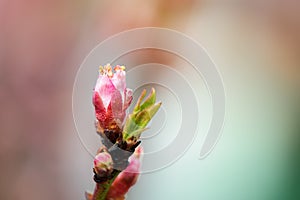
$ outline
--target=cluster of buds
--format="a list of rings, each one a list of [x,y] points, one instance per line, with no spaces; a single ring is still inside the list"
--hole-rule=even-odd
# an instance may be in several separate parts
[[[132,90],[126,87],[126,76],[125,67],[117,65],[113,68],[109,64],[99,67],[99,76],[93,94],[93,103],[95,108],[96,122],[95,122],[97,132],[100,136],[102,145],[99,149],[94,160],[94,179],[96,186],[94,193],[86,193],[86,200],[118,200],[125,199],[126,194],[132,185],[136,183],[139,174],[141,162],[141,156],[143,152],[139,139],[142,132],[146,130],[146,126],[161,106],[161,103],[156,103],[156,94],[154,89],[152,88],[151,92],[145,100],[146,90],[143,91],[131,114],[126,115],[133,98],[133,94]]]

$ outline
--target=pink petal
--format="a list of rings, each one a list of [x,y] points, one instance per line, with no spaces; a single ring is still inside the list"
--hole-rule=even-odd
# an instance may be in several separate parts
[[[132,98],[133,92],[131,89],[127,88],[126,88],[124,92],[124,101],[123,110],[125,111],[130,105],[132,101],[133,97]]]
[[[124,171],[124,172],[133,173],[139,173],[139,172],[141,165],[141,155],[143,154],[143,150],[142,146],[138,146],[135,150],[134,154],[129,158],[129,164],[125,170]]]
[[[114,120],[112,111],[112,107],[110,103],[107,108],[105,123],[105,124],[104,128],[107,129],[111,128],[109,127],[112,123]]]
[[[111,155],[107,152],[101,152],[97,154],[94,160],[94,168],[98,175],[100,175],[111,172],[113,169],[113,161]]]
[[[116,71],[114,75],[111,79],[114,85],[121,93],[123,96],[123,93],[126,87],[126,72],[124,71],[119,70],[117,71]]]
[[[116,88],[110,78],[105,75],[100,75],[97,81],[97,83],[95,89],[97,91],[98,91],[101,98],[103,102],[104,107],[107,108],[109,103],[111,99],[111,97],[113,93],[116,89]]]
[[[100,152],[102,153],[97,154],[94,160],[94,167],[101,166],[105,164],[109,164],[112,163],[112,159],[109,153],[105,152]]]
[[[124,113],[122,108],[123,106],[121,93],[117,90],[116,89],[112,95],[112,96],[109,108],[110,108],[112,113],[113,117],[119,126],[120,128],[122,124],[125,116],[125,113]]]
[[[96,91],[94,91],[93,98],[93,103],[95,107],[95,109],[96,117],[100,123],[100,125],[105,121],[106,115],[106,110],[103,104],[101,97],[100,97],[98,92]]]

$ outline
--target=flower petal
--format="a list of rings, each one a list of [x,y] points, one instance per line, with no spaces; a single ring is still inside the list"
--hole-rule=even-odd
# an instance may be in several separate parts
[[[107,108],[105,123],[105,124],[104,128],[107,129],[111,129],[110,125],[112,125],[114,121],[112,110],[111,106],[112,108],[112,106],[110,103]]]
[[[122,96],[123,94],[123,93],[126,87],[126,72],[122,70],[117,70],[114,75],[111,79],[111,80],[117,90],[118,89],[120,92]]]
[[[95,89],[95,90],[99,92],[99,94],[103,102],[104,107],[107,108],[110,102],[111,98],[111,96],[116,89],[116,88],[111,80],[108,76],[104,75],[99,75]]]
[[[121,93],[117,90],[116,89],[112,95],[109,107],[107,108],[111,109],[111,112],[114,119],[119,126],[120,128],[122,124],[125,116],[125,113],[122,108],[123,106]]]
[[[124,92],[124,101],[123,110],[125,111],[130,105],[132,101],[133,97],[132,98],[133,92],[131,89],[127,88],[126,88]]]
[[[101,98],[98,92],[96,91],[94,91],[93,98],[93,103],[95,107],[96,118],[97,118],[100,124],[101,126],[102,124],[105,120],[106,116],[106,110],[104,106]]]

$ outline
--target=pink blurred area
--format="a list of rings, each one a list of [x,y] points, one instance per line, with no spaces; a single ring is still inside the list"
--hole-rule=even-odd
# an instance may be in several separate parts
[[[199,27],[191,25],[201,19],[207,12],[211,12],[214,17],[218,17],[223,11],[235,11],[241,18],[240,24],[234,24],[237,28],[245,27],[244,23],[250,19],[252,29],[267,26],[267,32],[270,36],[267,45],[276,41],[269,56],[274,56],[283,65],[274,66],[274,70],[278,70],[291,81],[298,80],[300,47],[299,3],[295,1],[279,1],[275,4],[260,5],[260,1],[242,1],[238,3],[226,4],[219,1],[210,2],[191,0],[180,0],[172,1],[168,0],[142,1],[135,0],[130,2],[124,1],[42,0],[1,0],[0,5],[0,153],[0,200],[11,199],[51,200],[70,199],[72,195],[72,189],[66,189],[68,168],[65,164],[65,143],[68,139],[75,136],[75,127],[67,128],[72,122],[71,96],[74,78],[82,60],[93,47],[108,36],[132,28],[148,26],[156,26],[169,28],[201,36],[201,31]]]
[[[77,41],[80,24],[75,5],[70,1],[17,1],[0,1],[0,8],[0,61],[1,65],[0,72],[0,100],[1,104],[0,127],[0,154],[1,164],[0,199],[64,199],[63,185],[58,181],[62,175],[59,155],[61,134],[71,135],[68,133],[63,133],[60,129],[66,112],[70,112],[70,106],[69,101],[73,75],[76,67],[71,65],[71,56]]]

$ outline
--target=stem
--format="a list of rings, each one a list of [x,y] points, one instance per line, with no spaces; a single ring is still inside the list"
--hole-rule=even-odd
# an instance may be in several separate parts
[[[115,170],[114,170],[111,175],[111,179],[108,180],[102,183],[96,183],[95,191],[94,192],[93,196],[93,200],[105,200],[106,198],[106,196],[111,186],[111,185],[120,172],[121,171]]]

